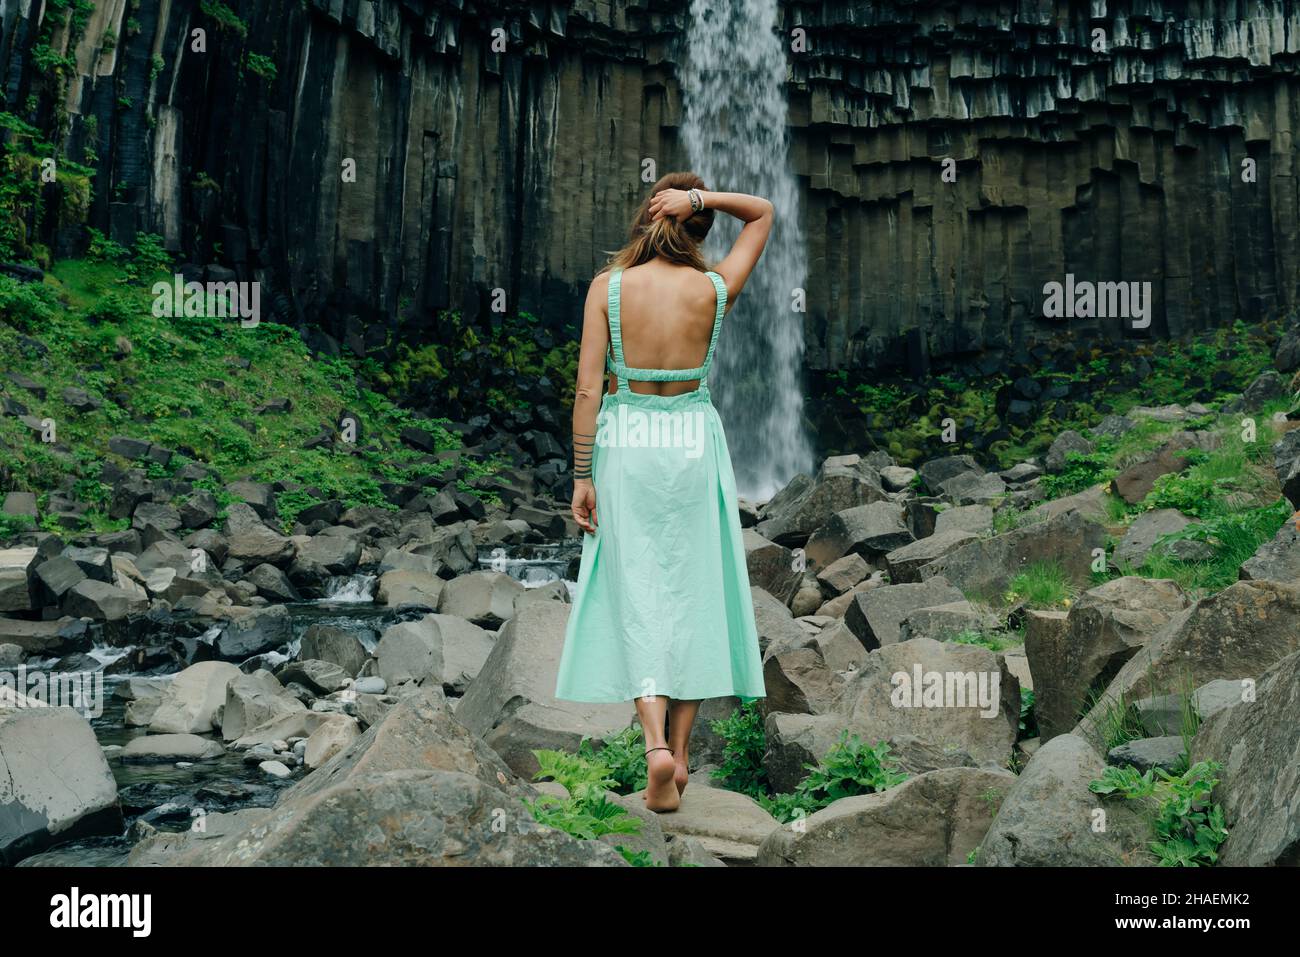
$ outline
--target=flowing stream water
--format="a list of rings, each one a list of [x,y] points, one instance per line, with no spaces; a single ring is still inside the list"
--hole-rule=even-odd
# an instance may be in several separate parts
[[[764,501],[797,473],[811,471],[814,455],[803,419],[803,327],[802,294],[807,273],[797,183],[788,163],[789,144],[785,87],[787,69],[785,41],[775,31],[778,0],[692,0],[687,56],[681,79],[685,109],[683,138],[692,166],[710,189],[757,194],[771,200],[776,209],[775,225],[761,261],[725,321],[709,382],[725,425],[740,494]],[[706,244],[706,257],[715,263],[726,253],[742,226],[733,216],[718,216]]]
[[[302,778],[306,772],[298,767],[289,779],[272,778],[258,768],[262,757],[250,759],[246,752],[228,750],[221,757],[200,761],[125,763],[111,750],[109,765],[115,778],[127,829],[119,835],[77,838],[25,859],[20,866],[117,866],[123,864],[138,835],[138,824],[172,832],[194,828],[206,814],[273,805],[280,792]],[[253,659],[260,665],[271,667],[297,657],[303,633],[314,624],[328,625],[353,634],[372,655],[383,630],[400,616],[395,610],[373,603],[375,575],[357,574],[332,580],[325,600],[289,604],[293,638],[286,646]],[[572,595],[580,541],[569,540],[558,543],[516,546],[480,560],[480,566],[504,572],[530,588],[562,580]],[[91,726],[101,746],[114,749],[149,730],[125,724],[126,700],[116,692],[134,675],[160,677],[179,669],[135,671],[119,667],[128,650],[123,648],[97,644],[88,655],[104,667],[102,712],[91,719]],[[58,662],[49,658],[40,667],[53,668]]]

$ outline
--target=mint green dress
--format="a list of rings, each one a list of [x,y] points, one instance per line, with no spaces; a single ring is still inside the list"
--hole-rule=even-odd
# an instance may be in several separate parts
[[[609,279],[610,372],[618,377],[617,393],[603,395],[593,459],[597,533],[584,535],[580,569],[558,672],[555,698],[576,702],[611,703],[652,695],[687,701],[734,695],[749,699],[765,696],[760,652],[738,512],[735,480],[722,424],[705,383],[725,313],[727,290],[721,275],[708,271],[717,299],[712,335],[702,367],[677,370],[628,368],[624,363],[620,323],[621,269],[614,269]],[[698,389],[675,397],[632,393],[628,381],[682,381],[700,379]]]

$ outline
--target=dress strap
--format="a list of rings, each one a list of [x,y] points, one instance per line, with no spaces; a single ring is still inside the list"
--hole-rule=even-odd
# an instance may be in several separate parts
[[[717,302],[711,338],[702,368],[703,372],[701,379],[707,376],[720,333],[727,302],[727,290],[724,279],[717,273],[712,271],[707,271],[706,274],[714,284]]]
[[[608,310],[610,337],[610,348],[612,356],[606,367],[612,371],[625,369],[621,332],[621,321],[620,316],[622,267],[617,267],[610,271],[608,283]],[[619,371],[617,375],[619,392],[630,392],[626,375]]]

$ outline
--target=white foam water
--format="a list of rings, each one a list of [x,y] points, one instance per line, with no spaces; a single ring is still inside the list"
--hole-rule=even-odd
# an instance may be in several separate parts
[[[692,0],[687,56],[681,78],[685,110],[683,138],[691,164],[710,189],[757,194],[771,200],[776,210],[774,227],[762,259],[725,322],[708,384],[725,426],[740,495],[764,501],[797,473],[812,471],[813,452],[803,418],[803,312],[794,311],[793,292],[804,287],[807,271],[797,182],[789,166],[788,110],[785,89],[787,68],[785,40],[775,32],[778,0]],[[742,226],[734,217],[719,214],[706,244],[706,257],[715,263],[727,252]]]

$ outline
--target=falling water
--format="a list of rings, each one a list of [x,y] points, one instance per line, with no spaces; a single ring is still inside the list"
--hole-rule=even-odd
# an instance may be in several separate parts
[[[764,500],[800,471],[811,471],[813,454],[803,423],[802,395],[803,313],[793,310],[794,290],[805,288],[806,262],[801,232],[797,184],[788,163],[785,47],[775,29],[778,0],[692,0],[687,54],[683,77],[685,112],[683,136],[692,166],[710,189],[757,194],[769,199],[777,209],[773,232],[757,268],[725,322],[709,383],[725,424],[740,493],[749,497]],[[723,257],[742,227],[734,217],[719,215],[706,245],[706,255],[713,263]]]

